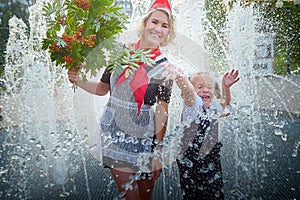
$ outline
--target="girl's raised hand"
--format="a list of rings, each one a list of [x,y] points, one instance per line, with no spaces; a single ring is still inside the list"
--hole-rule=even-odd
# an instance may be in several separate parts
[[[230,72],[225,73],[223,77],[222,82],[225,87],[230,87],[241,79],[238,77],[239,73],[239,72],[240,71],[232,69]]]
[[[172,64],[168,63],[169,64],[163,64],[161,65],[166,67],[166,68],[164,72],[163,72],[161,77],[165,79],[166,81],[171,80],[176,80],[174,79],[186,76],[184,75],[184,71],[180,68],[177,67]]]

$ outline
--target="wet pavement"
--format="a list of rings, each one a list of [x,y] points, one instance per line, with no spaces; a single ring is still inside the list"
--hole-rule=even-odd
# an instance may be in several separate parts
[[[224,188],[226,199],[283,199],[292,200],[300,198],[300,148],[295,150],[294,146],[300,138],[300,121],[298,119],[285,125],[282,131],[282,135],[274,134],[276,127],[265,122],[260,128],[264,134],[257,142],[255,153],[251,154],[253,149],[248,150],[247,155],[243,155],[242,152],[237,152],[233,144],[234,137],[223,137],[224,148],[222,151],[222,161],[224,184]],[[47,178],[33,177],[20,185],[24,186],[19,193],[11,187],[8,175],[9,171],[5,171],[7,150],[0,145],[1,154],[0,169],[0,199],[10,200],[23,199],[43,200],[41,199],[56,200],[64,199],[73,200],[104,200],[117,199],[118,195],[115,184],[110,175],[109,171],[103,167],[99,161],[86,151],[83,159],[78,161],[78,167],[67,179],[64,185],[51,184],[47,185]],[[156,183],[153,196],[153,200],[172,200],[181,199],[181,193],[179,183],[179,178],[177,168],[175,164],[164,170]],[[237,165],[237,157],[241,162],[245,161],[244,166],[247,166],[248,160],[253,160],[253,162],[249,162],[249,169],[243,168]],[[6,138],[6,132],[0,130],[0,138],[1,144]],[[283,134],[287,134],[287,140],[284,141]],[[254,157],[249,157],[251,159],[245,160],[249,155]],[[20,178],[19,182],[24,181]]]

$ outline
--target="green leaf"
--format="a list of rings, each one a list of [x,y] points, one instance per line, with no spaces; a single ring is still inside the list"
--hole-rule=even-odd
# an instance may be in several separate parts
[[[125,74],[125,78],[128,78],[130,74],[131,71],[128,69],[126,69]]]

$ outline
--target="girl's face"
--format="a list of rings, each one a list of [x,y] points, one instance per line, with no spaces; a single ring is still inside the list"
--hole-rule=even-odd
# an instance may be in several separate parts
[[[193,83],[192,83],[196,92],[201,98],[204,104],[204,106],[205,108],[209,108],[212,101],[213,101],[214,97],[214,81],[210,74],[201,74],[194,78]]]
[[[169,32],[169,20],[168,15],[163,11],[157,10],[152,13],[148,19],[145,24],[144,29],[142,36],[142,41],[144,48],[154,48],[160,45],[160,43],[164,41],[166,38]]]

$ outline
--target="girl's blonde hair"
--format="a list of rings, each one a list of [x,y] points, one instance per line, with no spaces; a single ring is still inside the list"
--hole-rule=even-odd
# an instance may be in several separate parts
[[[195,77],[202,75],[207,75],[211,76],[214,82],[214,95],[216,99],[220,99],[221,97],[221,92],[220,87],[218,82],[214,80],[212,74],[210,72],[204,71],[202,72],[197,72],[191,75],[189,79],[192,84],[194,83]]]
[[[175,37],[175,19],[173,15],[166,12],[166,11],[159,9],[154,10],[159,10],[165,12],[169,17],[169,32],[167,36],[164,41],[159,45],[161,46],[165,46],[172,42]],[[138,30],[137,34],[140,39],[142,35],[143,34],[144,28],[146,24],[146,23],[150,17],[153,12],[155,11],[153,11],[152,11],[143,16],[140,20],[138,26]]]

